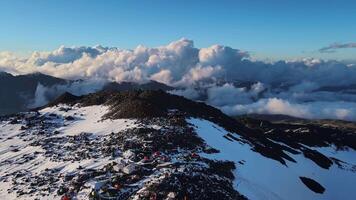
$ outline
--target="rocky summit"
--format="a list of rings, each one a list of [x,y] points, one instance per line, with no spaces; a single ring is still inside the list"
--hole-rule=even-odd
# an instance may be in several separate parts
[[[356,195],[354,188],[356,181],[356,129],[351,125],[329,122],[298,121],[278,122],[248,117],[232,118],[224,114],[220,110],[200,102],[196,102],[159,90],[151,91],[143,90],[120,92],[112,90],[103,91],[78,97],[67,92],[46,106],[27,112],[1,117],[0,122],[0,199],[60,199],[64,200],[85,199],[177,199],[182,200],[205,199],[353,199]]]

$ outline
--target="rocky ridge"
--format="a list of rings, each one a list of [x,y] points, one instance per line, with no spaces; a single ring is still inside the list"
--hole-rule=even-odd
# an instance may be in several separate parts
[[[248,118],[233,119],[225,115],[220,111],[203,103],[193,101],[161,91],[147,91],[140,90],[127,92],[104,91],[78,97],[67,92],[46,106],[30,112],[1,117],[0,142],[4,145],[0,149],[2,153],[0,157],[0,197],[10,199],[58,199],[62,198],[77,199],[257,199],[275,196],[275,184],[280,186],[287,183],[278,183],[264,185],[266,180],[264,170],[259,168],[253,168],[253,162],[260,162],[265,170],[279,170],[288,173],[291,182],[298,188],[292,188],[310,197],[323,198],[314,194],[330,196],[330,192],[337,190],[329,181],[319,182],[314,174],[320,174],[319,170],[340,170],[344,174],[341,178],[349,177],[354,174],[356,169],[354,161],[345,159],[338,154],[332,155],[320,149],[334,146],[341,151],[354,151],[355,131],[351,129],[326,126],[294,124],[277,124],[266,121]],[[295,175],[288,169],[310,162],[314,163],[312,172],[302,170]],[[252,181],[269,189],[261,188],[256,191],[257,186],[251,187]],[[259,174],[262,179],[252,179],[253,174]]]

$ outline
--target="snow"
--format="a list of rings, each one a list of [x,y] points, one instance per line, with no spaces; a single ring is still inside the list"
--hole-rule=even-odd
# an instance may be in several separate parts
[[[109,106],[95,105],[94,106],[82,107],[73,106],[70,110],[66,111],[61,111],[58,106],[46,108],[40,111],[41,114],[49,113],[53,113],[62,116],[62,118],[69,116],[75,117],[75,120],[67,122],[66,126],[60,128],[57,130],[62,132],[66,135],[76,135],[83,132],[92,133],[96,135],[102,135],[109,134],[112,132],[118,132],[123,130],[127,128],[131,128],[135,126],[134,124],[136,120],[128,119],[121,119],[109,120],[111,119],[102,120],[103,115],[109,111]],[[66,107],[64,104],[62,107]]]
[[[40,146],[31,146],[30,144],[33,140],[26,141],[18,136],[25,131],[21,130],[21,126],[25,126],[25,122],[17,124],[12,124],[8,121],[0,121],[0,195],[0,199],[4,199],[8,200],[15,199],[36,199],[36,196],[25,196],[17,197],[15,192],[9,193],[7,191],[11,186],[11,181],[5,182],[1,179],[4,175],[20,170],[27,170],[33,174],[38,174],[44,171],[46,168],[51,169],[55,168],[60,169],[60,173],[66,174],[67,173],[75,172],[79,166],[86,168],[100,168],[112,161],[110,158],[86,159],[79,161],[55,162],[46,157],[41,154],[37,155],[34,159],[21,162],[24,156],[30,155],[36,152],[45,152]],[[103,115],[108,112],[108,106],[98,106],[80,107],[76,106],[70,107],[64,105],[45,108],[39,111],[40,115],[49,116],[56,113],[56,117],[50,117],[50,123],[54,124],[49,129],[53,128],[60,133],[54,136],[69,136],[78,135],[84,132],[91,133],[95,136],[100,136],[109,134],[113,132],[119,132],[136,126],[135,120],[129,119],[125,119],[109,120],[111,119],[102,120]],[[60,197],[53,195],[42,197],[40,199],[59,199]],[[71,120],[64,119],[69,116],[75,117]],[[43,137],[30,134],[28,137]],[[18,151],[11,151],[14,149],[18,149]]]
[[[20,146],[25,144],[22,140],[14,137],[15,136],[20,133],[20,129],[21,125],[17,124],[1,124],[0,127],[0,134],[1,140],[0,138],[1,143],[0,150],[0,155],[2,155],[5,153],[10,151],[10,146]],[[8,138],[12,138],[14,139],[5,140]]]
[[[356,173],[349,170],[343,170],[334,165],[328,170],[320,168],[314,163],[308,159],[304,158],[302,154],[296,155],[288,154],[295,159],[298,163],[287,162],[287,167],[276,161],[265,157],[251,150],[251,145],[227,140],[223,136],[228,132],[221,127],[209,121],[195,118],[191,118],[186,121],[193,124],[199,136],[203,138],[207,144],[219,150],[221,153],[213,154],[204,154],[203,156],[213,159],[234,161],[237,167],[235,174],[234,186],[240,193],[251,199],[305,199],[341,199],[345,200],[352,199],[356,196],[356,191],[354,187],[356,184]],[[326,188],[325,194],[317,194],[308,189],[299,179],[300,175],[314,179]],[[348,160],[343,160],[349,163],[355,163],[356,151],[346,152],[339,151],[343,158],[348,158]],[[338,157],[335,151],[332,157]],[[331,149],[320,149],[323,151],[328,151]],[[244,164],[239,164],[240,160]],[[349,156],[344,156],[346,154]]]
[[[331,166],[329,170],[323,169],[310,160],[305,158],[302,154],[296,155],[287,154],[294,158],[298,163],[288,162],[286,167],[279,162],[265,157],[256,152],[252,151],[250,144],[234,141],[229,141],[223,137],[228,132],[221,127],[209,121],[196,118],[191,118],[186,120],[195,127],[197,134],[205,140],[207,144],[219,150],[221,153],[211,154],[200,155],[212,159],[234,161],[236,165],[234,185],[235,189],[250,199],[338,199],[349,200],[356,196],[356,191],[354,187],[356,183],[356,173],[351,171],[351,166],[356,164],[355,158],[355,151],[351,150],[345,151],[336,150],[332,147],[312,148],[327,156],[337,158],[350,164],[344,164],[345,170],[341,169],[335,165]],[[15,192],[11,193],[7,192],[11,185],[11,181],[5,183],[1,178],[6,174],[20,170],[27,170],[33,174],[39,174],[47,168],[52,169],[59,169],[61,174],[76,173],[79,166],[88,169],[98,169],[113,161],[111,157],[92,158],[79,161],[71,161],[55,162],[41,154],[37,155],[34,159],[27,161],[22,158],[26,156],[30,156],[35,152],[45,152],[40,146],[33,146],[29,145],[34,139],[27,141],[17,136],[25,132],[20,128],[26,123],[12,124],[8,121],[0,121],[0,199],[35,199],[37,196],[26,196],[17,197]],[[39,110],[40,116],[47,116],[51,125],[48,129],[59,132],[54,137],[74,136],[83,133],[91,133],[95,137],[103,136],[137,126],[136,120],[128,119],[102,120],[104,114],[110,110],[108,106],[93,106],[85,107],[60,105]],[[143,185],[154,182],[158,182],[163,178],[168,166],[173,163],[168,162],[157,165],[158,171],[136,184]],[[300,180],[300,176],[311,177],[326,188],[325,194],[317,194],[308,189]],[[130,150],[122,153],[122,158],[116,158],[117,163],[124,162],[126,166],[133,154]],[[78,194],[77,199],[86,199],[88,191],[84,190]],[[41,199],[60,199],[54,194],[49,196],[41,197]],[[136,168],[133,164],[126,167],[128,173]],[[31,134],[27,137],[53,137],[51,136],[39,136]],[[152,125],[153,128],[161,130],[162,126]],[[172,162],[177,162],[177,157],[172,157]],[[68,120],[69,115],[75,120]],[[242,140],[237,134],[233,135]],[[184,153],[179,150],[180,156]],[[10,164],[6,161],[15,161]],[[140,191],[146,190],[143,187]]]

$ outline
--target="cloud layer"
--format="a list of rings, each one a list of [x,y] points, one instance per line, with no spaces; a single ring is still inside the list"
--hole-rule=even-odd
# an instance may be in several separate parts
[[[324,47],[320,49],[319,48],[319,52],[324,53],[332,53],[336,51],[337,49],[352,48],[356,48],[356,43],[346,43],[342,44],[338,43],[333,43],[335,44],[332,44],[326,47]]]
[[[151,80],[157,81],[180,88],[171,92],[194,99],[203,100],[231,115],[250,113],[288,114],[299,117],[316,118],[330,118],[356,120],[355,110],[356,94],[356,66],[335,61],[327,61],[315,59],[307,59],[291,61],[284,60],[272,63],[251,60],[248,52],[221,45],[215,45],[205,48],[195,48],[192,40],[182,39],[164,46],[152,48],[140,46],[132,50],[128,49],[110,48],[100,46],[92,47],[62,47],[52,52],[36,52],[27,58],[20,58],[10,53],[0,53],[0,71],[6,71],[15,74],[23,74],[37,72],[68,79],[81,79],[91,83],[77,88],[71,86],[73,92],[80,91],[91,91],[98,88],[104,81],[129,81],[141,83]],[[323,49],[322,51],[345,47],[334,45]],[[38,94],[43,93],[44,88],[39,85]],[[68,90],[60,87],[50,90]],[[92,83],[99,83],[95,87]],[[50,93],[48,89],[46,94]]]

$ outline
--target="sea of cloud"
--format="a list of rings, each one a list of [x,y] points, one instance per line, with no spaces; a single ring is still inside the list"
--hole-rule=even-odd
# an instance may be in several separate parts
[[[62,47],[52,52],[35,52],[27,58],[20,57],[8,52],[0,52],[0,71],[4,71],[14,74],[23,74],[39,72],[57,77],[74,80],[83,79],[70,87],[62,86],[47,88],[39,85],[33,105],[41,105],[43,94],[53,89],[55,92],[69,90],[77,95],[99,89],[103,86],[103,82],[112,81],[120,82],[125,81],[143,83],[153,80],[178,88],[170,92],[197,100],[201,100],[221,109],[227,114],[236,115],[252,113],[269,114],[284,114],[298,117],[311,118],[326,118],[350,120],[356,120],[356,65],[332,60],[307,59],[288,61],[265,62],[251,59],[248,52],[226,46],[216,45],[205,48],[195,48],[192,40],[182,39],[163,46],[151,48],[142,46],[132,49],[109,48],[100,46],[90,47]]]

